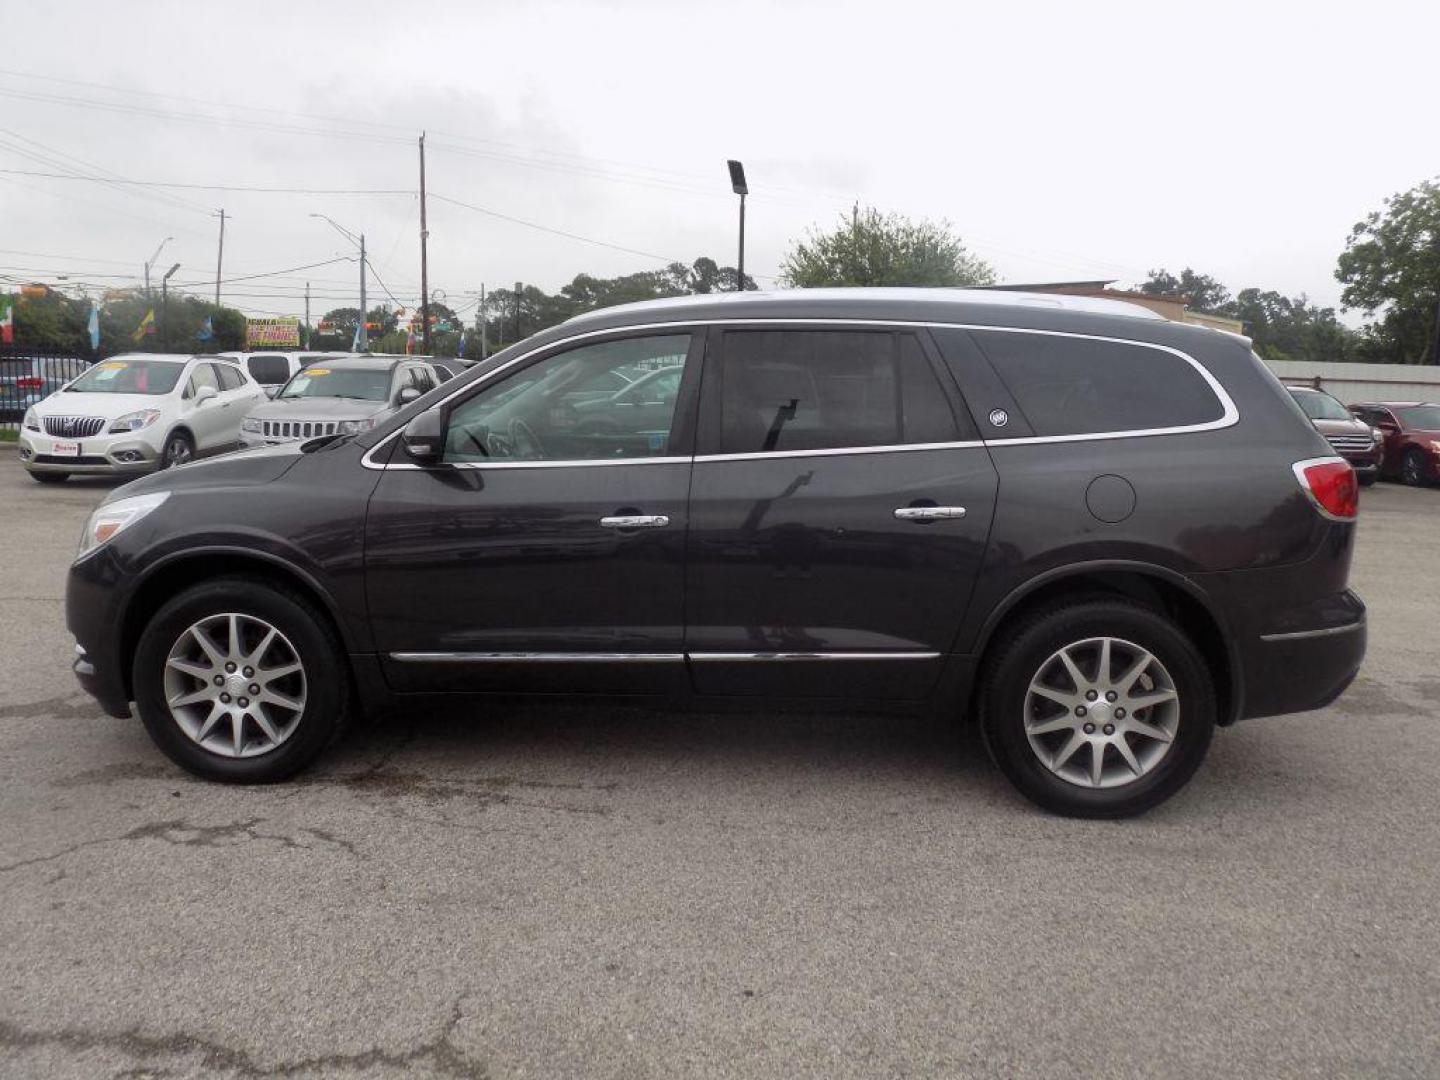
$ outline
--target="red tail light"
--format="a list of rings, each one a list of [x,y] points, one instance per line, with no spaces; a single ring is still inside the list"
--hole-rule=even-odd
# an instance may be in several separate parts
[[[1358,483],[1353,469],[1343,458],[1327,457],[1296,462],[1293,466],[1293,470],[1302,488],[1323,515],[1336,520],[1349,521],[1356,517],[1358,510]]]
[[[44,382],[42,378],[38,377],[21,377],[16,379],[16,385],[19,389],[26,390],[34,390],[43,388]]]

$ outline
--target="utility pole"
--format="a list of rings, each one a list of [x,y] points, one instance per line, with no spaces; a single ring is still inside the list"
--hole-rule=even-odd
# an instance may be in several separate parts
[[[304,323],[305,329],[305,348],[310,348],[310,284],[307,280],[305,287],[305,319]]]
[[[162,276],[162,304],[161,339],[162,351],[169,351],[170,328],[168,318],[168,279],[179,270],[181,264],[177,262]]]
[[[220,304],[220,291],[223,261],[223,250],[226,216],[226,212],[222,207],[217,211],[220,219],[215,292],[215,303],[218,308]]]
[[[361,307],[359,331],[359,352],[368,352],[368,332],[367,328],[368,314],[366,295],[366,254],[365,237],[363,231],[359,236],[360,260],[360,303]]]
[[[517,281],[514,286],[514,318],[515,342],[520,341],[521,309],[521,294],[523,286],[523,282]]]
[[[419,139],[419,171],[421,282],[422,289],[421,308],[422,330],[422,344],[424,353],[428,355],[431,351],[431,335],[429,313],[429,301],[427,247],[428,235],[426,208],[425,136],[423,131]]]
[[[487,322],[485,317],[486,295],[486,286],[482,283],[480,291],[480,300],[477,315],[477,321],[480,338],[480,357],[482,361],[488,357]]]

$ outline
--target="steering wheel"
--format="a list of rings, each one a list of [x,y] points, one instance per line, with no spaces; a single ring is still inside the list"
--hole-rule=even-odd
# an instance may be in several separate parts
[[[540,459],[544,457],[544,450],[538,438],[527,422],[517,416],[510,423],[508,431],[515,457],[523,459]]]

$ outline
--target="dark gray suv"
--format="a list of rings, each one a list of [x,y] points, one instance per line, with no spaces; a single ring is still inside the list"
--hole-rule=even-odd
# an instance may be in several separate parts
[[[603,695],[754,710],[802,703],[839,710],[898,704],[980,724],[994,760],[1023,793],[1054,812],[1099,817],[1142,812],[1180,789],[1203,759],[1217,725],[1326,705],[1353,680],[1365,650],[1365,606],[1347,587],[1357,503],[1356,479],[1240,337],[1167,321],[1114,301],[949,290],[822,290],[700,297],[619,307],[582,316],[499,353],[359,434],[314,437],[172,471],[116,490],[89,521],[67,590],[78,677],[111,714],[128,715],[131,701],[160,748],[189,771],[223,781],[277,780],[312,761],[354,712],[422,701],[427,693]],[[584,393],[609,378],[621,391]]]

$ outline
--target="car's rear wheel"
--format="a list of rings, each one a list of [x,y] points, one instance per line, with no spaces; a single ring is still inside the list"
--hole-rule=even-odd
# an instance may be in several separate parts
[[[195,446],[192,438],[186,432],[175,432],[168,437],[162,449],[157,468],[161,470],[187,463],[194,458]]]
[[[1401,478],[1403,483],[1410,486],[1420,486],[1424,484],[1426,479],[1426,462],[1423,452],[1416,448],[1411,448],[1404,455],[1401,466]]]
[[[223,578],[187,590],[162,607],[145,627],[135,652],[133,678],[137,705],[144,724],[159,748],[188,771],[208,779],[246,783],[282,780],[305,766],[337,735],[343,724],[349,684],[340,646],[327,620],[305,599],[266,582],[244,578]]]
[[[63,472],[31,472],[30,475],[34,480],[43,484],[55,484],[62,483],[68,479],[71,474]]]
[[[1045,809],[1068,816],[1102,818],[1130,816],[1148,810],[1173,795],[1188,781],[1206,754],[1215,726],[1215,695],[1210,669],[1189,638],[1166,617],[1148,608],[1120,600],[1092,600],[1032,616],[1011,627],[999,643],[982,688],[982,725],[987,745],[1000,768],[1022,793]]]

